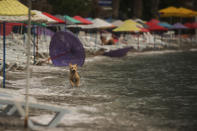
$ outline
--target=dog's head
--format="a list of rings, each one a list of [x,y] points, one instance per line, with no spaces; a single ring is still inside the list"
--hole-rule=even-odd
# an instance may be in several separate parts
[[[70,68],[70,72],[75,73],[77,70],[77,64],[72,65],[70,62],[69,66]]]

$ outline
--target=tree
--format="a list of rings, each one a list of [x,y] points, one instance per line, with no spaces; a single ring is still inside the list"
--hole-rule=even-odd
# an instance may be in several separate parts
[[[53,4],[53,13],[58,14],[67,14],[73,16],[75,15],[88,16],[91,10],[92,5],[92,1],[90,0],[48,0],[48,1],[52,6]]]
[[[151,0],[151,3],[152,7],[150,11],[151,11],[151,15],[153,18],[157,18],[158,17],[158,13],[159,5],[160,0]]]
[[[133,9],[133,17],[140,18],[142,18],[143,8],[143,0],[134,0],[133,3],[134,3],[133,6],[134,4]]]
[[[119,16],[119,10],[120,0],[113,0],[112,3],[112,17],[114,18],[118,18]]]

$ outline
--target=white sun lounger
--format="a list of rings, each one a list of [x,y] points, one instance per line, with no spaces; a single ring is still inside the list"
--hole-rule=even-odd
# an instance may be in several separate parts
[[[2,111],[0,112],[2,113],[11,116],[9,115],[14,115],[18,113],[20,116],[24,118],[25,116],[25,109],[24,111],[25,103],[25,96],[23,95],[13,95],[3,92],[5,93],[0,92],[0,108],[4,107]],[[64,114],[69,112],[69,111],[65,109],[55,105],[52,105],[44,103],[37,102],[33,97],[29,97],[29,108],[40,109],[42,109],[55,112],[55,114],[51,121],[46,125],[43,125],[35,122],[30,119],[28,120],[28,124],[30,128],[35,129],[38,127],[55,127],[59,123],[61,119],[64,115]]]

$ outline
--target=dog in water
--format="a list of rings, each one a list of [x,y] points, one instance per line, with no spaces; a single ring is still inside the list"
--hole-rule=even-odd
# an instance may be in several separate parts
[[[69,66],[70,70],[70,74],[69,79],[72,87],[77,86],[75,87],[79,87],[80,78],[78,73],[77,72],[77,64],[72,65],[70,62]]]

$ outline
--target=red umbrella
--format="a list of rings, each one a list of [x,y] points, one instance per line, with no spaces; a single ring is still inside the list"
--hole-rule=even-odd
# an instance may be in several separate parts
[[[149,22],[157,24],[161,22],[160,21],[156,19],[151,19]]]
[[[44,12],[41,13],[52,19],[56,21],[58,22],[56,23],[64,23],[66,22],[48,13]]]
[[[193,28],[197,28],[197,22],[193,22],[193,24],[192,22]]]
[[[168,29],[161,26],[155,23],[151,22],[149,22],[145,23],[149,26],[148,29],[148,30],[153,31],[167,31]]]
[[[5,27],[5,34],[6,36],[10,34],[12,31],[12,26],[7,24],[6,22]],[[3,35],[3,24],[0,24],[0,35]]]
[[[27,24],[21,23],[6,23],[6,25],[13,26],[22,26]]]
[[[149,32],[149,30],[145,28],[139,28],[141,29],[140,32]]]
[[[84,24],[92,24],[92,22],[88,20],[83,18],[80,16],[74,16],[73,18],[79,21]]]
[[[190,23],[188,22],[183,25],[187,27],[187,28],[194,29],[194,27],[193,23]]]

